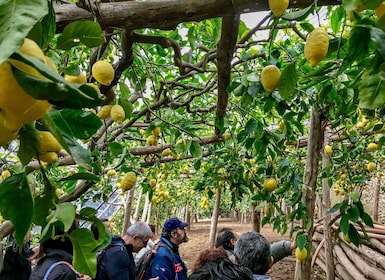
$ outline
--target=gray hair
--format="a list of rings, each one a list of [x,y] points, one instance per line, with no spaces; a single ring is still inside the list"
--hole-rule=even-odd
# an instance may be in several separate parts
[[[247,232],[242,234],[235,244],[234,253],[240,265],[244,266],[250,269],[254,274],[258,274],[263,275],[268,271],[270,265],[271,259],[270,243],[267,239],[260,234],[256,232]]]
[[[149,225],[147,223],[140,221],[133,223],[129,228],[128,228],[126,233],[128,236],[132,236],[136,235],[142,238],[148,238],[152,237],[153,234],[151,229]]]

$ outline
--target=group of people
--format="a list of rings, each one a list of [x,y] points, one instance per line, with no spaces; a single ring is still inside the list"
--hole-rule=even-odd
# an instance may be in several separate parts
[[[187,267],[179,253],[179,245],[188,241],[186,230],[188,223],[182,221],[175,216],[165,221],[159,241],[155,244],[156,236],[155,226],[139,221],[131,225],[123,237],[112,235],[111,243],[97,255],[97,271],[95,280],[177,280],[234,279],[270,279],[266,273],[273,263],[290,254],[295,245],[289,241],[283,241],[271,244],[260,234],[256,232],[247,232],[238,237],[231,229],[225,228],[218,233],[215,248],[202,251],[192,267],[189,276]],[[43,242],[33,257],[39,260],[33,269],[29,278],[31,280],[91,280],[90,276],[78,274],[72,266],[72,245],[68,238],[57,240],[49,239]],[[96,240],[98,238],[98,230],[96,226],[90,226]]]

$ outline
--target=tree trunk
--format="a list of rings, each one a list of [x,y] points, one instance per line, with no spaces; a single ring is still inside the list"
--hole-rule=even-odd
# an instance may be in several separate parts
[[[213,211],[211,221],[210,231],[209,242],[209,248],[214,248],[215,242],[216,230],[217,228],[218,218],[220,206],[221,195],[222,187],[219,186],[216,191],[216,197]]]
[[[328,212],[331,207],[330,194],[330,187],[328,184],[328,178],[322,178],[322,198],[321,200],[322,214],[324,218],[324,234],[325,244],[324,242],[325,256],[326,276],[328,280],[335,280],[335,268],[333,254],[333,245],[332,234],[331,229],[327,226],[330,222],[331,218]],[[322,168],[326,168],[330,163],[330,157],[324,151],[322,154]],[[330,129],[327,128],[324,137],[324,146],[330,143],[329,137]]]
[[[252,225],[252,230],[256,232],[260,232],[261,222],[261,211],[255,210],[256,206],[258,205],[257,202],[254,202],[251,207]]]
[[[140,205],[143,193],[143,189],[141,188],[138,196],[136,205],[135,210],[133,217],[134,222],[135,221],[138,221],[139,217]]]
[[[321,114],[313,107],[311,111],[310,126],[308,146],[307,157],[302,191],[303,193],[302,200],[306,207],[307,211],[305,216],[303,219],[303,229],[309,228],[310,230],[307,234],[307,243],[309,244],[311,253],[313,231],[312,230],[314,221],[313,221],[315,201],[315,197],[317,182],[317,178],[319,165],[320,151],[322,139],[321,126]],[[295,280],[310,280],[311,272],[311,259],[309,256],[306,260],[299,262],[297,261],[295,276]]]
[[[143,207],[141,221],[145,222],[147,219],[148,212],[148,208],[150,203],[149,198],[149,193],[146,193],[145,196],[145,203]]]
[[[131,214],[132,202],[134,197],[135,189],[137,188],[133,188],[129,191],[125,205],[124,221],[123,222],[122,232],[121,236],[124,236],[126,233],[127,228],[129,227],[131,222],[130,221]]]
[[[380,201],[379,196],[380,198],[381,180],[381,176],[376,175],[376,180],[374,184],[375,186],[374,193],[373,210],[373,219],[374,221],[378,221],[379,209],[379,205]]]

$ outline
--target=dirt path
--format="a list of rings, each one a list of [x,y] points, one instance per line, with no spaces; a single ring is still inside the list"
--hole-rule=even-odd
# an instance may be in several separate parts
[[[201,221],[191,225],[190,229],[187,233],[189,237],[189,242],[181,245],[180,250],[181,255],[189,267],[191,267],[197,257],[202,250],[208,248],[209,235],[210,229],[210,221]],[[295,267],[295,257],[293,255],[285,258],[276,264],[270,269],[268,274],[272,277],[273,280],[285,280],[294,279]],[[225,227],[232,228],[238,235],[251,230],[251,225],[247,224],[242,224],[229,220],[219,220],[218,229]],[[283,236],[273,231],[271,226],[265,226],[260,232],[271,242],[278,241],[284,239],[290,240],[288,235]],[[313,274],[312,280],[321,280],[325,279],[321,270],[317,267]]]

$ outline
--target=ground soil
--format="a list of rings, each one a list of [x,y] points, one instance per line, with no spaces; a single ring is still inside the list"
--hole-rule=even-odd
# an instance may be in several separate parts
[[[200,221],[197,223],[193,223],[187,233],[189,238],[188,242],[181,245],[180,250],[180,254],[190,268],[201,251],[207,248],[209,243],[210,221]],[[274,280],[285,280],[294,279],[295,269],[295,259],[294,254],[274,264],[268,273],[272,278]],[[228,219],[220,219],[218,225],[218,229],[225,227],[232,228],[238,235],[251,230],[251,224],[244,224]],[[271,226],[264,226],[260,232],[271,242],[278,241],[284,239],[288,240],[291,238],[287,235],[283,236],[273,231]],[[322,280],[326,279],[322,270],[317,265],[312,272],[312,280]]]

